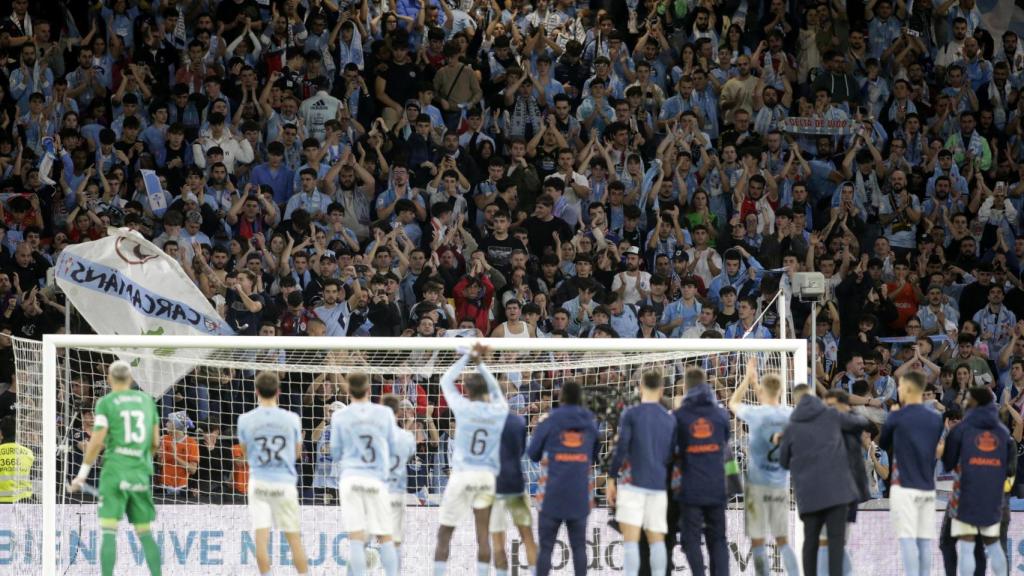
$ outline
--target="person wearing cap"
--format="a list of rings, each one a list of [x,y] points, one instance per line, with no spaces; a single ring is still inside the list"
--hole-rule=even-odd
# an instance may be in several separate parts
[[[236,164],[247,164],[253,161],[254,153],[250,143],[243,137],[234,137],[225,123],[225,116],[218,112],[213,112],[208,116],[209,126],[209,131],[202,134],[193,144],[193,157],[196,165],[202,168],[206,168],[206,151],[215,146],[220,147],[224,154],[223,161],[229,174],[233,174]]]
[[[199,461],[199,443],[187,432],[196,426],[184,411],[169,413],[165,422],[166,433],[162,435],[158,452],[156,456],[157,474],[154,484],[168,497],[173,499],[186,497],[189,479],[197,473]]]
[[[617,273],[614,278],[611,289],[619,295],[625,303],[635,305],[650,293],[650,283],[651,273],[640,270],[641,256],[639,247],[631,246],[625,252],[625,269]]]

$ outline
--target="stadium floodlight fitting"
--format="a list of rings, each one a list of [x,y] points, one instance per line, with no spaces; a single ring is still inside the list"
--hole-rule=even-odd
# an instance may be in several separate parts
[[[802,302],[823,302],[827,296],[828,290],[826,280],[823,274],[819,272],[799,272],[794,275],[792,286],[793,294]]]

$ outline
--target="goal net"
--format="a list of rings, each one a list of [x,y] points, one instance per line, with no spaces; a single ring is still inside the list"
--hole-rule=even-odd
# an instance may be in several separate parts
[[[16,340],[18,411],[17,442],[33,450],[32,497],[10,507],[14,514],[0,513],[0,564],[43,574],[97,574],[100,536],[96,518],[96,493],[102,457],[90,474],[85,493],[68,494],[66,484],[77,472],[93,422],[93,407],[108,390],[104,377],[109,363],[119,358],[132,363],[137,384],[158,402],[162,436],[155,460],[153,490],[159,516],[152,529],[162,552],[164,574],[230,574],[255,570],[255,548],[245,504],[248,475],[235,435],[237,417],[256,405],[252,379],[260,371],[276,371],[282,379],[281,405],[301,416],[304,436],[303,459],[299,465],[303,539],[314,574],[338,574],[347,561],[348,544],[337,506],[337,471],[329,454],[331,412],[348,404],[346,375],[357,370],[372,375],[372,395],[396,394],[402,401],[397,421],[415,434],[418,451],[408,466],[407,510],[401,555],[404,575],[431,572],[439,504],[450,470],[452,421],[438,384],[441,375],[472,342],[455,338],[253,338],[50,336],[43,342]],[[608,522],[611,517],[604,498],[605,466],[610,458],[621,409],[638,401],[639,374],[657,368],[665,376],[667,401],[674,407],[683,398],[682,375],[691,366],[705,370],[720,400],[727,401],[753,355],[763,373],[780,373],[788,389],[807,380],[806,342],[799,340],[722,340],[506,339],[485,341],[494,351],[486,362],[499,379],[513,411],[525,417],[530,431],[556,403],[561,382],[575,378],[586,390],[586,403],[598,418],[602,457],[593,471],[597,505],[587,531],[591,574],[618,573],[622,567],[621,537]],[[728,524],[733,573],[752,573],[748,543],[743,536],[742,511],[731,510]],[[451,574],[474,569],[475,547],[470,518],[455,531],[450,562]],[[119,532],[118,573],[136,574],[145,571],[141,547],[126,523]],[[516,534],[508,534],[511,572],[522,573],[527,561]],[[283,535],[272,534],[272,558],[277,567],[290,563]],[[569,549],[564,541],[556,545],[553,563],[557,573],[570,573]],[[523,460],[528,491],[537,493],[540,467]],[[734,431],[737,459],[742,469],[745,430],[737,421]],[[675,562],[685,563],[677,547]]]

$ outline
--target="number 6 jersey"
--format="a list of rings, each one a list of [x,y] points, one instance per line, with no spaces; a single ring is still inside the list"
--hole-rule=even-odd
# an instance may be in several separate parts
[[[239,417],[237,431],[241,444],[245,447],[252,480],[295,485],[297,480],[296,465],[296,446],[300,446],[302,441],[301,421],[298,415],[278,407],[258,407]]]
[[[455,383],[469,362],[469,355],[464,355],[441,377],[441,387],[446,401],[455,417],[456,428],[452,466],[453,471],[468,470],[485,470],[497,475],[500,470],[500,442],[509,407],[495,378],[483,363],[477,364],[477,371],[487,384],[490,397],[488,401],[472,401],[460,393]]]
[[[369,477],[386,483],[388,477],[390,457],[395,441],[396,420],[392,411],[384,406],[367,402],[353,402],[345,408],[335,412],[331,420],[331,452],[334,461],[339,463],[341,480],[350,476]]]

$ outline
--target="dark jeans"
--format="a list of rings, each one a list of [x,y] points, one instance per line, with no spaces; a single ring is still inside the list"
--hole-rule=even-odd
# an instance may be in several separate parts
[[[552,568],[551,557],[558,532],[562,524],[566,525],[573,562],[574,574],[578,576],[582,576],[587,573],[588,563],[586,545],[586,536],[587,516],[571,520],[555,518],[542,512],[538,516],[538,532],[539,546],[537,562],[537,576],[547,576]]]
[[[818,511],[799,515],[804,525],[804,539],[802,551],[804,574],[817,574],[817,550],[822,527],[825,526],[828,542],[829,565],[828,576],[842,576],[848,505],[840,505]]]
[[[708,548],[710,575],[715,576],[727,576],[729,572],[729,561],[726,534],[726,518],[724,505],[703,506],[682,504],[680,508],[680,530],[683,549],[692,574],[702,576],[706,573],[701,545],[702,534]]]

